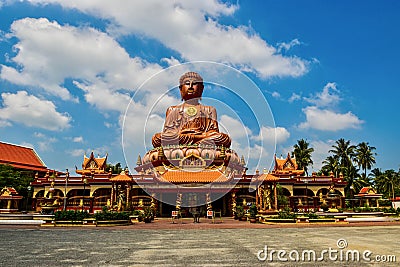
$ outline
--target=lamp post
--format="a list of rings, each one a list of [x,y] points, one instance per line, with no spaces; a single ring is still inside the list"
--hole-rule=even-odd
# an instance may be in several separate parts
[[[306,204],[305,202],[306,207],[305,208],[307,212],[308,210],[308,190],[307,186],[308,184],[308,180],[304,180],[305,186]]]
[[[85,177],[83,180],[83,197],[82,208],[82,212],[84,211],[85,201],[85,192],[86,188],[87,180]]]
[[[354,188],[352,184],[349,189],[350,189],[350,196],[351,200],[350,198],[351,206],[353,209],[354,207],[354,198],[353,200],[354,196],[354,192],[353,190]]]
[[[29,186],[27,188],[27,194],[26,205],[26,209],[25,209],[27,213],[28,211],[28,205],[31,192],[32,188],[33,187]]]
[[[68,169],[66,169],[65,183],[64,196],[64,204],[63,208],[64,212],[66,210],[67,198],[67,190],[69,175]]]

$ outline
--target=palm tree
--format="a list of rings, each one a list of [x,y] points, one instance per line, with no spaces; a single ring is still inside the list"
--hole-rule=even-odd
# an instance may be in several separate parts
[[[346,186],[346,191],[347,191],[352,187],[355,192],[359,192],[363,187],[370,186],[371,184],[369,177],[365,177],[357,172],[360,170],[358,169],[354,166],[350,166],[350,167],[345,169],[345,171],[344,175],[348,184]]]
[[[309,147],[309,143],[305,140],[301,139],[296,142],[298,143],[294,145],[294,151],[292,152],[292,156],[295,156],[298,167],[298,169],[304,169],[306,175],[308,176],[308,166],[313,164],[312,158],[311,155],[314,150],[313,148]]]
[[[363,169],[364,171],[364,175],[365,179],[367,176],[366,172],[372,168],[372,165],[376,163],[375,158],[376,152],[372,152],[377,148],[371,146],[370,147],[368,143],[362,142],[360,143],[359,143],[355,150],[355,159],[359,167]]]
[[[387,170],[377,177],[379,178],[375,177],[376,186],[378,191],[378,192],[382,193],[386,198],[393,198],[394,200],[395,195],[395,191],[398,187],[399,183],[399,174],[397,173],[392,169],[388,170]]]
[[[342,138],[338,140],[337,140],[335,145],[332,146],[334,149],[329,150],[330,153],[333,153],[334,157],[337,157],[340,163],[341,168],[342,167],[347,168],[353,165],[353,160],[355,156],[355,150],[356,146],[350,144],[350,140],[346,141]]]
[[[373,168],[368,176],[372,179],[373,188],[374,187],[377,192],[379,192],[378,187],[378,183],[382,178],[383,173],[382,173],[381,169],[377,168]]]
[[[325,175],[329,175],[332,172],[336,178],[337,177],[338,177],[340,171],[338,159],[333,156],[328,156],[322,163],[324,164],[321,169],[322,171]]]

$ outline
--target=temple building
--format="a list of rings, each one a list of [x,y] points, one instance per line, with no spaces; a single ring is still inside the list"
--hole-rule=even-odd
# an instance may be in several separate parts
[[[219,131],[216,109],[212,106],[202,105],[201,98],[204,88],[203,79],[197,72],[187,72],[179,78],[179,88],[183,102],[167,109],[163,130],[151,136],[153,148],[146,152],[142,159],[139,155],[134,170],[124,170],[117,175],[106,169],[108,155],[95,157],[92,151],[89,157],[84,156],[81,169],[75,168],[76,176],[71,176],[69,172],[62,173],[49,170],[45,173],[38,173],[32,185],[34,189],[33,202],[34,209],[38,211],[60,209],[86,210],[91,213],[99,211],[105,206],[116,211],[142,209],[147,206],[152,207],[158,216],[169,216],[176,212],[186,216],[191,212],[218,212],[224,216],[231,216],[238,206],[243,206],[245,210],[254,203],[260,213],[274,211],[287,206],[298,211],[317,210],[323,202],[336,207],[344,207],[344,182],[342,177],[320,176],[304,177],[304,170],[299,170],[295,159],[288,154],[286,158],[275,158],[275,165],[272,171],[257,171],[253,174],[247,174],[246,162],[231,147],[231,137],[227,134]]]
[[[324,176],[303,176],[305,171],[296,169],[297,165],[295,159],[288,156],[284,158],[275,158],[275,165],[273,170],[247,174],[245,169],[241,172],[225,172],[220,168],[212,168],[200,171],[185,171],[176,167],[172,168],[163,167],[163,173],[146,173],[142,165],[137,165],[136,169],[144,170],[131,175],[128,170],[124,170],[119,174],[113,174],[105,169],[108,155],[96,158],[92,152],[89,157],[83,156],[82,169],[76,169],[76,176],[69,173],[48,172],[42,177],[37,176],[32,185],[34,189],[33,200],[33,208],[40,212],[42,204],[47,203],[51,193],[52,202],[56,201],[59,210],[86,210],[92,213],[102,210],[103,206],[109,206],[116,210],[130,210],[141,209],[147,206],[156,207],[158,216],[170,216],[172,211],[176,209],[176,201],[180,193],[180,207],[183,215],[188,215],[190,208],[199,205],[205,210],[206,197],[209,196],[213,210],[218,210],[225,216],[231,216],[237,205],[248,207],[252,204],[256,204],[260,213],[274,211],[288,206],[294,210],[301,211],[318,211],[323,202],[334,203],[336,207],[344,207],[344,188],[346,184],[342,177]],[[191,168],[197,168],[184,156],[177,165],[184,167],[188,164]],[[276,196],[280,193],[287,203],[278,203]],[[329,194],[334,189],[335,197]],[[279,184],[281,192],[276,191]],[[192,160],[199,160],[197,156]]]

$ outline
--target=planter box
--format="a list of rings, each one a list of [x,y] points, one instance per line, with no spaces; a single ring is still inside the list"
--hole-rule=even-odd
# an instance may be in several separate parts
[[[129,225],[130,223],[130,221],[128,220],[110,220],[106,221],[97,221],[97,226],[114,226]]]
[[[94,218],[86,218],[84,219],[83,220],[83,225],[88,226],[96,226],[96,219]]]
[[[308,223],[309,221],[309,217],[304,216],[300,216],[296,218],[296,222],[299,223]]]
[[[347,218],[347,216],[334,216],[334,217],[337,223],[338,222],[346,222]]]
[[[64,227],[62,226],[66,227],[65,226],[67,227],[72,226],[81,226],[83,225],[83,221],[55,221],[55,226]]]
[[[323,218],[319,219],[309,219],[309,222],[312,223],[332,223],[336,222],[336,219],[330,218]]]
[[[271,219],[266,219],[266,222],[279,223],[296,223],[296,219],[285,219],[273,218],[269,218]]]
[[[133,223],[131,224],[138,222],[139,222],[139,215],[130,215],[129,217],[130,223]]]

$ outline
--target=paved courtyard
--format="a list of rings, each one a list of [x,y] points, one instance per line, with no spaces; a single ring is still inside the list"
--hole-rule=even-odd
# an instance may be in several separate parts
[[[400,261],[400,254],[398,250],[400,246],[400,224],[384,225],[374,224],[374,226],[359,224],[352,224],[313,226],[297,225],[289,226],[251,225],[246,222],[237,222],[229,218],[220,223],[212,224],[206,221],[196,224],[187,219],[181,224],[173,224],[168,220],[162,219],[150,224],[139,223],[135,225],[120,227],[77,227],[73,228],[26,226],[0,226],[1,243],[0,250],[0,266],[143,266],[147,265],[158,266],[267,266],[398,266],[393,260]],[[376,262],[383,259],[387,262]],[[357,261],[357,252],[360,258]]]

